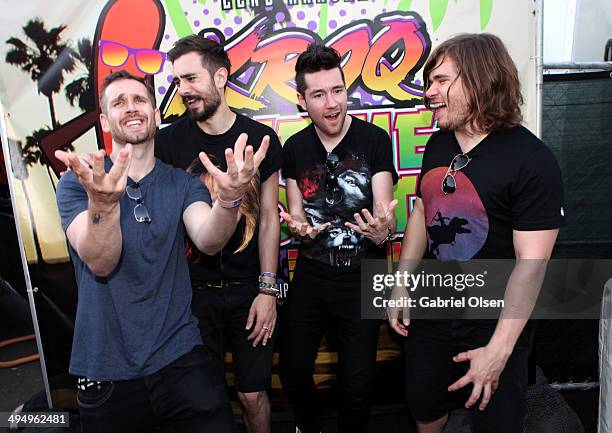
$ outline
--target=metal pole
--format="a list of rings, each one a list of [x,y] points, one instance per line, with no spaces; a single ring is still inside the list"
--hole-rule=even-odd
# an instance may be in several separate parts
[[[2,142],[2,149],[5,156],[5,164],[7,175],[13,210],[15,217],[15,223],[20,246],[20,251],[26,286],[31,315],[35,332],[37,348],[39,355],[42,376],[44,384],[48,406],[51,410],[53,406],[47,373],[45,360],[37,314],[33,293],[38,291],[38,287],[33,289],[29,273],[27,260],[25,252],[20,224],[20,220],[18,216],[15,191],[13,185],[14,178],[11,162],[12,156],[10,152],[4,109],[0,102],[0,138]],[[21,159],[21,154],[15,156]]]
[[[543,97],[543,45],[544,23],[543,17],[544,11],[544,4],[543,0],[536,0],[536,71],[536,134],[541,140],[542,136]]]
[[[612,71],[612,60],[607,62],[562,62],[548,63],[544,64],[544,69],[550,70],[551,69],[557,69],[580,70],[608,70]]]

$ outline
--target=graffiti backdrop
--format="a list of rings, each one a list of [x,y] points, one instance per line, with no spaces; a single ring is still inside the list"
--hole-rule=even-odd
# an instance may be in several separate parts
[[[66,374],[77,294],[66,242],[55,203],[55,188],[63,165],[52,156],[58,148],[82,153],[101,148],[111,151],[110,137],[103,134],[99,124],[98,91],[106,74],[122,68],[152,81],[165,125],[177,119],[185,109],[173,83],[172,68],[165,55],[177,38],[196,33],[218,40],[225,48],[233,65],[225,96],[232,108],[271,126],[283,141],[308,124],[308,116],[299,112],[293,79],[295,60],[310,42],[321,42],[339,51],[349,94],[349,112],[386,130],[393,141],[395,166],[401,178],[396,188],[398,229],[404,228],[411,209],[424,146],[433,129],[431,113],[422,106],[423,83],[421,69],[430,51],[440,42],[457,33],[486,31],[499,35],[508,46],[521,75],[526,104],[524,111],[527,126],[535,128],[535,2],[504,2],[497,0],[130,0],[91,1],[81,4],[67,0],[50,3],[39,0],[13,5],[0,26],[0,99],[4,114],[2,121],[2,142],[12,190],[28,282],[34,290],[49,381],[53,391],[72,386]],[[279,275],[285,283],[289,283],[298,250],[283,226]],[[325,384],[334,363],[333,351],[322,350],[318,363],[319,383]],[[381,364],[396,357],[395,347],[383,332],[379,354]],[[399,254],[399,241],[389,249],[390,260]],[[279,207],[286,207],[284,188],[281,184]]]

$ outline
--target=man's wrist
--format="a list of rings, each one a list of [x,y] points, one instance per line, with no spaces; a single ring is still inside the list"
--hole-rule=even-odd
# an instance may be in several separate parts
[[[276,275],[271,272],[262,272],[258,278],[259,284],[259,293],[262,294],[271,296],[278,297],[280,293],[280,291],[276,283]]]
[[[222,208],[229,209],[230,209],[238,207],[242,204],[243,197],[242,196],[238,198],[234,199],[227,199],[218,194],[217,196],[217,200]]]
[[[385,244],[385,243],[394,239],[395,237],[395,235],[393,231],[388,227],[387,228],[387,233],[386,233],[384,238],[375,244],[378,246],[381,246]]]
[[[95,200],[89,199],[88,204],[88,212],[92,215],[96,214],[101,217],[107,217],[115,213],[119,213],[119,202],[106,203],[102,203]]]
[[[280,293],[281,292],[277,289],[264,289],[260,288],[259,290],[259,294],[262,295],[271,296],[274,298],[278,298]]]
[[[488,343],[489,348],[495,352],[502,355],[505,359],[509,358],[513,351],[515,345],[511,341],[499,339],[494,337]]]

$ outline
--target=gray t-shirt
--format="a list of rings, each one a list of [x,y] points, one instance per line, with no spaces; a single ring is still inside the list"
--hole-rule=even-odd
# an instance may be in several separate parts
[[[137,222],[134,215],[135,201],[124,194],[120,202],[120,220],[122,236],[122,253],[116,269],[106,278],[97,277],[70,247],[78,288],[78,304],[69,373],[95,380],[127,380],[146,376],[158,371],[201,343],[197,322],[190,309],[192,293],[185,253],[185,230],[182,219],[183,212],[192,202],[201,201],[211,204],[210,193],[196,177],[156,160],[155,168],[139,182],[143,200],[152,220],[150,224]],[[57,190],[57,201],[64,230],[70,225],[74,218],[88,207],[88,196],[72,171],[60,178]],[[111,158],[106,158],[105,166],[107,173],[112,165]],[[135,182],[128,177],[128,186]]]

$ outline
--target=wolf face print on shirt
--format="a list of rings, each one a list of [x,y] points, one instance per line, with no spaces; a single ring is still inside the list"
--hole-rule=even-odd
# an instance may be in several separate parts
[[[312,169],[303,172],[297,182],[303,196],[303,206],[309,223],[315,227],[330,222],[330,227],[318,235],[311,243],[308,253],[309,257],[323,261],[333,266],[348,266],[366,250],[366,237],[345,226],[345,221],[355,223],[354,214],[364,209],[372,210],[371,176],[369,166],[363,157],[350,153],[339,155],[339,165],[332,170],[324,164],[319,164]]]

